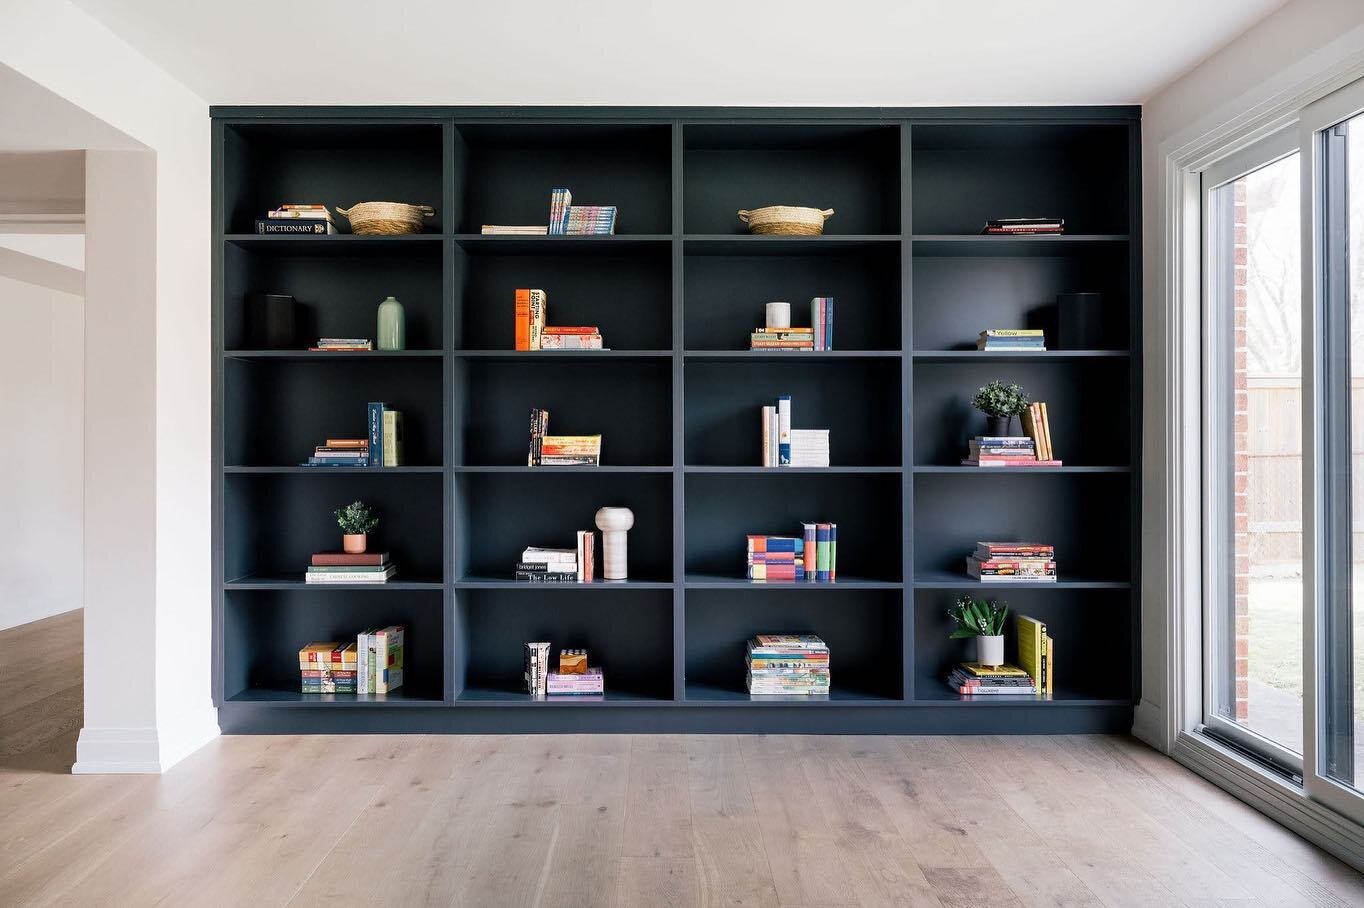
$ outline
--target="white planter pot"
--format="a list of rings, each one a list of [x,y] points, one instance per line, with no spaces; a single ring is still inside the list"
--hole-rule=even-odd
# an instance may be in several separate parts
[[[977,645],[977,662],[990,666],[1004,665],[1004,635],[976,637]]]

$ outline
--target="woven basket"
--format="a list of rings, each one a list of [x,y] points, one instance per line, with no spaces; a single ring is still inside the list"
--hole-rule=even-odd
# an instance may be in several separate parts
[[[753,210],[741,210],[737,213],[740,220],[748,225],[751,233],[756,234],[791,236],[813,236],[822,234],[825,219],[833,215],[835,210],[829,209],[822,210],[805,207],[779,206],[769,206]]]
[[[337,212],[349,219],[352,233],[360,235],[397,235],[422,233],[424,224],[423,218],[434,216],[435,210],[431,207],[392,202],[361,202],[348,209],[337,207]]]

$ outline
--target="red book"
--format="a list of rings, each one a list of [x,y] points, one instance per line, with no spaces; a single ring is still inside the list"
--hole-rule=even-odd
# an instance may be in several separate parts
[[[389,561],[389,554],[385,552],[381,553],[368,553],[353,554],[341,552],[314,553],[311,560],[312,565],[317,566],[379,566],[385,564]]]

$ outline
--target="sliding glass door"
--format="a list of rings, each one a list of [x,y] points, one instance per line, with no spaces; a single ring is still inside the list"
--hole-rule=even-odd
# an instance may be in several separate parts
[[[1304,112],[1300,136],[1313,157],[1304,185],[1312,198],[1304,213],[1311,233],[1304,247],[1312,262],[1303,287],[1315,302],[1309,314],[1315,340],[1311,350],[1314,403],[1306,421],[1314,454],[1310,468],[1315,488],[1309,512],[1313,539],[1312,594],[1305,610],[1308,632],[1306,675],[1311,695],[1304,715],[1313,732],[1305,753],[1305,787],[1311,796],[1358,818],[1363,817],[1364,747],[1364,591],[1364,112],[1364,88],[1353,86],[1322,100]]]
[[[1302,339],[1299,151],[1296,129],[1264,139],[1203,173],[1206,293],[1204,312],[1205,487],[1207,491],[1204,571],[1206,613],[1205,727],[1236,747],[1254,753],[1290,776],[1300,773],[1304,726],[1303,650]]]

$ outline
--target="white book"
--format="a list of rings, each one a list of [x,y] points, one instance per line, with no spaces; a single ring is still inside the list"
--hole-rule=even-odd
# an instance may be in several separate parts
[[[790,459],[792,402],[789,396],[778,397],[777,407],[778,419],[778,465],[790,465]]]
[[[762,424],[761,465],[765,467],[772,466],[775,452],[775,437],[772,430],[776,420],[775,406],[763,406],[761,414]]]

